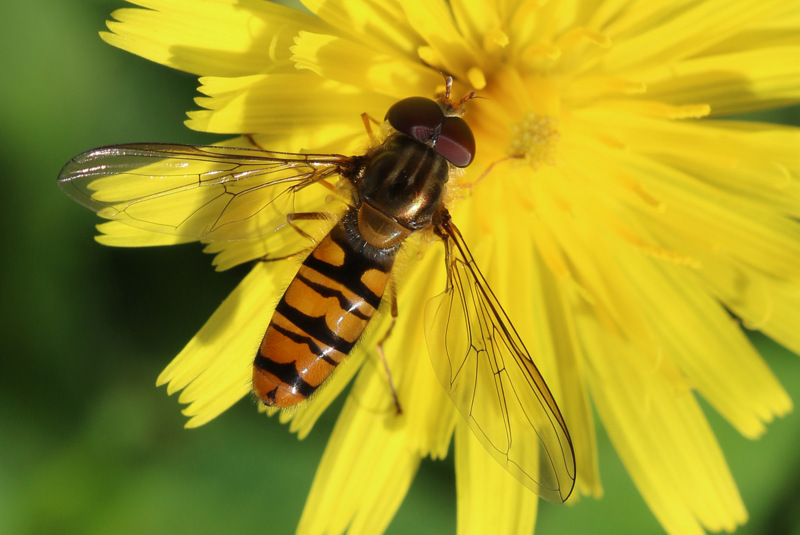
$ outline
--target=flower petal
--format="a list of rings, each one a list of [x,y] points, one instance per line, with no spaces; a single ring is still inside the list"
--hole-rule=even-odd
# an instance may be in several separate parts
[[[194,238],[155,232],[144,230],[116,221],[109,221],[95,226],[100,233],[95,239],[99,243],[109,246],[122,247],[144,247],[168,245],[173,245],[195,241]]]
[[[642,189],[659,203],[657,217],[681,237],[690,239],[711,249],[721,249],[739,262],[790,280],[797,280],[796,260],[800,255],[800,224],[781,213],[783,205],[789,213],[797,212],[793,199],[800,199],[800,187],[786,178],[800,163],[789,142],[800,138],[800,132],[787,129],[783,135],[752,130],[721,129],[717,123],[705,126],[614,114],[597,113],[586,110],[581,116],[598,120],[595,129],[613,117],[616,125],[611,138],[626,150],[606,150],[597,159],[610,168],[617,167],[611,176],[637,174]],[[687,143],[697,150],[688,155],[679,148]],[[599,145],[584,141],[576,145],[591,149]],[[696,177],[682,170],[705,170]],[[785,203],[776,202],[782,194],[791,200]],[[705,229],[701,237],[697,233],[697,228]]]
[[[482,45],[489,50],[495,49],[505,46],[508,41],[508,37],[502,30],[501,16],[499,12],[500,6],[493,2],[485,1],[454,0],[450,3],[457,26],[460,34],[473,44]]]
[[[252,365],[261,339],[269,322],[274,306],[295,268],[291,263],[281,263],[270,265],[259,263],[226,299],[196,335],[165,369],[158,378],[157,385],[168,384],[168,394],[183,390],[178,401],[188,405],[183,412],[191,418],[185,426],[192,427],[203,425],[223,412],[251,391]]]
[[[161,64],[198,75],[227,76],[239,76],[262,72],[274,65],[292,68],[288,61],[290,43],[299,30],[324,31],[327,27],[323,22],[310,15],[274,3],[256,0],[130,0],[146,9],[127,8],[114,11],[111,16],[116,20],[107,23],[110,32],[101,32],[101,37],[110,44]]]
[[[759,330],[795,352],[800,354],[800,332],[797,328],[796,310],[800,310],[800,290],[795,283],[765,276],[758,268],[733,261],[725,255],[705,248],[688,244],[687,251],[702,264],[702,271],[698,273],[709,292],[717,298],[728,309],[741,319],[745,328]]]
[[[743,434],[752,438],[760,436],[765,430],[762,422],[773,420],[773,416],[786,414],[791,406],[789,398],[775,377],[724,308],[704,291],[693,273],[637,255],[629,255],[620,250],[614,250],[614,255],[624,267],[634,292],[641,292],[638,297],[643,309],[650,319],[652,329],[665,353],[672,358],[702,395]],[[681,335],[688,330],[693,331],[693,336]]]
[[[375,50],[355,41],[334,36],[301,31],[292,48],[292,59],[298,69],[308,69],[325,79],[333,80],[352,86],[365,86],[376,92],[398,100],[407,96],[419,94],[421,88],[429,87],[431,96],[436,86],[442,83],[441,74],[426,66],[398,55]],[[387,99],[387,107],[393,103]]]
[[[408,447],[407,416],[395,416],[392,411],[384,412],[365,409],[360,396],[350,395],[331,436],[320,464],[297,530],[298,534],[340,534],[347,530],[350,535],[382,533],[391,520],[409,488],[421,458],[417,452]],[[364,389],[364,396],[386,396],[385,380],[375,368],[364,368],[353,389]]]
[[[763,430],[763,422],[786,412],[790,406],[788,398],[775,378],[725,311],[709,294],[702,264],[695,258],[689,264],[684,257],[668,254],[672,250],[686,253],[703,249],[709,254],[708,240],[715,244],[726,263],[740,263],[769,273],[774,277],[796,279],[796,271],[791,268],[792,247],[797,247],[788,223],[772,228],[773,223],[781,220],[759,212],[748,212],[732,199],[722,203],[723,192],[711,192],[701,183],[682,176],[680,193],[667,185],[675,182],[676,171],[656,164],[629,151],[615,154],[609,150],[603,166],[583,169],[579,159],[570,159],[568,168],[574,170],[571,181],[579,183],[580,177],[596,179],[606,185],[606,191],[599,187],[593,188],[590,199],[582,199],[581,187],[571,192],[572,213],[579,216],[557,222],[557,212],[549,213],[548,222],[557,226],[562,246],[569,256],[576,278],[583,282],[599,315],[606,306],[612,312],[614,321],[656,370],[672,378],[675,387],[682,388],[683,376],[744,434],[757,437]],[[607,195],[615,173],[604,170],[619,164],[619,173],[638,168],[642,170],[644,188],[669,208],[659,211],[634,211]],[[597,222],[614,216],[596,210],[605,204],[642,237],[641,241],[597,226]],[[604,255],[587,258],[587,250],[602,249]],[[597,269],[605,275],[603,281],[594,280]],[[737,362],[735,369],[730,367],[730,360]],[[590,152],[591,144],[582,144]]]
[[[203,77],[200,91],[209,96],[196,98],[196,102],[207,110],[189,112],[188,126],[196,130],[221,133],[259,133],[270,150],[287,150],[295,152],[306,150],[321,151],[325,147],[336,143],[343,152],[357,139],[363,146],[368,140],[361,114],[368,113],[373,116],[382,117],[386,110],[394,101],[390,98],[337,82],[323,79],[306,70],[296,73],[288,74],[254,75],[236,78]]]
[[[328,23],[339,30],[339,34],[353,37],[375,50],[411,57],[415,56],[417,47],[421,44],[420,38],[408,24],[400,3],[395,0],[303,0],[304,6]],[[306,29],[313,31],[312,27]]]
[[[640,80],[648,84],[648,97],[678,104],[690,104],[700,102],[709,104],[713,115],[723,115],[767,109],[794,104],[800,100],[800,74],[793,59],[800,55],[800,48],[797,44],[791,45],[787,42],[781,46],[765,47],[685,60],[670,66],[669,73],[659,73],[659,78],[649,81],[650,77],[639,77]]]
[[[441,0],[406,0],[401,4],[410,25],[424,39],[426,46],[422,48],[430,52],[425,53],[420,52],[421,59],[430,65],[465,80],[469,69],[480,64],[479,49],[470,45],[459,32],[452,17],[451,11],[448,5]]]
[[[603,330],[600,325],[584,314],[579,322],[579,333],[586,346],[586,354],[589,358],[590,384],[595,404],[613,443],[628,471],[648,504],[668,533],[703,535],[703,527],[712,531],[731,530],[748,519],[746,512],[718,445],[693,395],[688,391],[676,390],[670,381],[643,365],[638,350],[621,338]]]
[[[663,69],[688,58],[702,55],[704,50],[739,33],[769,19],[777,13],[782,12],[783,0],[743,0],[734,4],[723,0],[707,0],[702,2],[683,2],[649,5],[645,3],[628,10],[624,15],[613,21],[604,30],[616,44],[604,57],[600,67],[607,72],[621,73],[646,72],[653,68]],[[654,24],[654,18],[658,18],[658,24]]]
[[[538,497],[520,483],[496,462],[485,450],[465,424],[461,423],[456,426],[455,439],[455,453],[458,518],[458,535],[495,533],[502,534],[528,534],[533,532],[537,514]]]

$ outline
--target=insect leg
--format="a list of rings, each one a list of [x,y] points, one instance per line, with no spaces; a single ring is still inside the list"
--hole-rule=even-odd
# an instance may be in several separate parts
[[[379,141],[375,135],[372,129],[371,123],[373,123],[377,126],[381,126],[380,122],[365,112],[361,114],[361,117],[368,135],[370,139],[371,145],[378,145]]]
[[[511,160],[521,159],[525,156],[513,154],[494,161],[473,181],[469,183],[464,185],[464,187],[468,188],[471,194],[473,187],[479,183],[491,173],[497,165],[504,163]]]
[[[335,220],[335,217],[331,214],[320,212],[299,212],[295,213],[290,213],[286,216],[288,225],[303,237],[309,240],[313,240],[313,237],[296,225],[294,221],[307,220],[314,220],[318,221],[327,220]]]
[[[256,259],[257,262],[273,262],[282,261],[291,258],[295,257],[303,253],[308,252],[304,249],[299,251],[280,256],[281,257],[272,257],[264,256]]]
[[[251,134],[244,134],[243,137],[244,137],[255,147],[261,150],[266,150],[255,140],[253,135]]]
[[[383,348],[383,343],[387,340],[391,333],[395,324],[398,313],[396,290],[394,282],[394,278],[391,277],[388,290],[391,301],[391,322],[386,332],[377,344],[376,349],[383,365],[391,395],[396,409],[396,415],[402,414],[402,410],[399,402],[393,382],[389,366]]]
[[[286,214],[287,224],[301,236],[306,240],[313,242],[313,237],[306,232],[295,223],[295,221],[302,220],[336,220],[332,214],[321,212],[298,212]],[[308,253],[308,248],[304,247],[296,252],[289,253],[278,257],[272,257],[266,256],[256,259],[260,262],[270,262],[279,261],[295,257],[299,255]]]
[[[453,288],[453,257],[452,244],[448,235],[441,229],[437,229],[441,237],[442,237],[445,248],[445,263],[447,267],[446,272],[447,276],[446,283],[446,291],[450,292]],[[449,214],[446,215],[449,219]]]
[[[314,237],[300,227],[296,222],[299,221],[337,221],[336,215],[325,212],[293,212],[286,215],[287,224],[305,240],[313,244],[315,241]],[[279,256],[272,257],[268,254],[256,260],[260,262],[269,262],[280,261],[295,257],[302,254],[305,255],[309,252],[309,245],[301,247],[299,250]]]

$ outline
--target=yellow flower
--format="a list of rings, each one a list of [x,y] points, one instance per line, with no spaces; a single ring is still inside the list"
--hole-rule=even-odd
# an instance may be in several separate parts
[[[549,383],[569,427],[577,461],[577,494],[601,495],[590,398],[629,473],[658,520],[670,534],[735,529],[747,516],[721,451],[697,402],[701,395],[747,438],[759,437],[767,421],[790,410],[790,400],[740,328],[758,329],[797,353],[800,347],[795,311],[800,310],[800,185],[800,131],[786,127],[711,118],[798,102],[800,95],[800,7],[784,0],[623,1],[353,0],[305,1],[308,13],[257,0],[135,0],[143,9],[116,10],[103,38],[111,44],[160,63],[201,76],[200,111],[189,112],[188,127],[210,133],[251,134],[259,145],[274,150],[357,154],[369,143],[360,114],[381,117],[396,100],[413,95],[432,96],[442,85],[441,71],[455,76],[457,96],[474,89],[480,97],[467,103],[466,118],[475,133],[478,153],[468,171],[453,180],[451,212],[481,268]],[[384,348],[404,414],[393,414],[385,376],[374,349],[389,316],[368,330],[357,349],[312,402],[279,416],[302,438],[350,379],[358,374],[325,453],[298,529],[299,533],[379,533],[390,523],[423,457],[443,458],[455,435],[459,532],[531,533],[536,515],[536,497],[492,460],[461,420],[432,372],[419,311],[446,285],[441,247],[434,243],[424,256],[409,254],[398,278],[399,318]],[[190,426],[203,425],[249,393],[252,359],[275,304],[297,268],[297,261],[259,263],[157,380],[179,395]],[[260,257],[276,244],[262,240],[208,240],[206,246],[219,270]],[[101,243],[120,246],[162,245],[186,240],[113,221],[99,225]]]

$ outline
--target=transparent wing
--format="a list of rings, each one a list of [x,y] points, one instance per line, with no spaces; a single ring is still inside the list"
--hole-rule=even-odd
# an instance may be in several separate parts
[[[493,457],[527,487],[549,501],[560,503],[567,499],[574,486],[576,468],[571,440],[566,425],[550,391],[508,318],[476,265],[459,232],[449,219],[437,228],[445,241],[447,253],[448,287],[444,293],[432,299],[427,305],[425,315],[429,351],[436,374],[475,435]]]
[[[65,165],[58,178],[59,185],[67,195],[107,219],[119,221],[140,229],[207,241],[227,241],[248,239],[267,235],[287,225],[286,214],[319,211],[327,190],[306,187],[347,171],[353,158],[337,155],[280,153],[246,148],[168,144],[128,144],[100,148],[80,154]]]

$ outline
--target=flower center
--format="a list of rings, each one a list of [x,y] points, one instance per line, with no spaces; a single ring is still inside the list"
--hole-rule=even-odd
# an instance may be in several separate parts
[[[524,158],[533,171],[539,169],[543,164],[554,165],[557,142],[560,138],[560,133],[558,129],[559,123],[558,118],[550,116],[544,116],[532,111],[527,111],[520,120],[511,126],[511,137],[508,152],[511,157]]]

